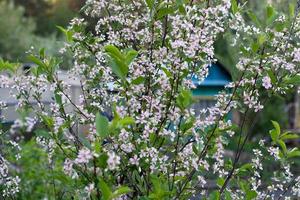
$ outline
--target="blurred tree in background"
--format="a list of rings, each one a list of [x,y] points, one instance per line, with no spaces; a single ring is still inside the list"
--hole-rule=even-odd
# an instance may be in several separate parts
[[[8,59],[14,59],[18,58],[23,57],[26,50],[28,50],[34,39],[34,32],[36,29],[36,24],[32,18],[23,18],[25,10],[21,7],[17,7],[11,2],[2,1],[0,4],[0,25],[1,29],[0,34],[0,57]]]
[[[56,25],[64,27],[68,25],[69,21],[77,15],[78,11],[83,5],[85,1],[81,0],[13,0],[16,5],[20,5],[24,7],[25,11],[24,16],[34,18],[37,24],[36,33],[40,35],[46,36],[53,33],[57,33]]]
[[[30,50],[33,46],[36,50],[47,46],[47,53],[50,55],[54,55],[59,54],[57,50],[63,46],[62,36],[56,27],[57,25],[65,27],[72,18],[76,16],[76,11],[81,5],[79,0],[77,5],[76,1],[53,1],[33,0],[4,0],[0,2],[0,57],[1,58],[11,60],[17,60],[20,62],[26,62],[26,51]],[[71,66],[70,62],[67,63]],[[68,3],[72,2],[72,4]]]

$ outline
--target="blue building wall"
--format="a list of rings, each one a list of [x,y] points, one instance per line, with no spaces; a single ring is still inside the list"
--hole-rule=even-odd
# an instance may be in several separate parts
[[[193,90],[193,95],[196,96],[201,96],[212,97],[217,94],[218,94],[218,92],[224,89],[225,85],[226,85],[232,81],[231,75],[229,73],[221,64],[217,63],[216,64],[212,64],[212,65],[209,69],[209,73],[207,77],[204,81],[201,82],[195,77],[192,78],[193,83],[195,84],[197,88]]]

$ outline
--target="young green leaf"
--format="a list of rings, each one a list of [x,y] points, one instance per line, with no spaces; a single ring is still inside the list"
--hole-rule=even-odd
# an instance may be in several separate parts
[[[238,169],[238,173],[243,172],[249,171],[253,170],[253,164],[249,163],[247,163],[243,165]]]
[[[280,136],[280,139],[284,140],[288,140],[295,139],[299,138],[299,135],[290,133],[291,132],[286,132]]]
[[[104,47],[105,51],[106,52],[111,56],[116,59],[122,60],[126,59],[125,58],[121,52],[120,52],[118,48],[112,45],[108,45]]]
[[[119,120],[119,125],[122,127],[127,125],[131,125],[135,123],[135,120],[131,117],[124,117],[124,118]]]
[[[99,183],[99,187],[101,191],[103,198],[103,200],[111,200],[112,192],[110,188],[108,186],[104,181],[103,179],[100,179]]]
[[[231,9],[233,14],[236,14],[238,11],[238,5],[236,0],[231,0]]]
[[[137,56],[138,54],[138,52],[134,50],[129,50],[131,51],[127,52],[125,59],[126,64],[128,67]]]
[[[296,148],[293,149],[287,153],[287,157],[289,158],[296,157],[300,157],[300,150],[299,150]]]
[[[252,200],[256,198],[257,197],[257,193],[256,192],[252,190],[248,190],[247,192],[246,190],[246,200]]]
[[[155,0],[145,0],[146,3],[148,8],[150,9],[148,10],[152,10],[154,5]]]
[[[267,71],[268,74],[271,80],[272,84],[275,84],[277,81],[277,79],[275,75],[271,69]]]
[[[280,135],[281,131],[279,123],[275,121],[271,121],[276,131],[278,136]]]
[[[115,191],[112,193],[111,198],[113,199],[125,194],[127,194],[132,191],[129,187],[125,186],[122,186],[120,187]]]
[[[287,148],[285,143],[283,142],[285,141],[279,140],[277,142],[281,148],[284,155],[287,153]]]
[[[136,85],[142,84],[145,80],[145,78],[141,76],[138,77],[130,82],[133,84]]]
[[[257,17],[254,13],[255,12],[249,11],[247,13],[249,17],[253,23],[260,27],[261,25],[261,24]]]
[[[4,70],[9,70],[7,71],[15,72],[15,71],[20,65],[21,64],[15,63],[11,63],[7,61],[4,61],[4,60],[0,58],[0,72]]]
[[[224,185],[225,181],[225,179],[221,177],[220,176],[217,180],[217,184],[220,188]]]
[[[266,10],[267,20],[267,24],[271,24],[275,19],[276,15],[276,13],[273,7],[269,5],[270,6],[267,6]]]
[[[259,34],[258,37],[257,41],[258,40],[259,47],[260,46],[264,43],[265,43],[266,39],[267,41],[267,36],[264,34]]]
[[[124,56],[119,50],[118,48],[112,45],[108,45],[105,47],[105,51],[109,56],[108,62],[114,74],[115,74],[121,79],[125,81],[125,79],[127,75],[129,70],[128,63],[132,61],[132,59],[138,54],[132,51],[130,54],[126,55],[129,57]]]
[[[278,132],[274,129],[273,129],[269,131],[269,133],[271,137],[272,141],[276,143],[279,137],[279,136]]]
[[[55,26],[64,33],[66,38],[67,42],[72,42],[73,40],[73,33],[74,35],[73,31],[69,30],[66,29],[60,26]]]
[[[103,138],[107,137],[109,132],[108,131],[109,122],[107,118],[99,113],[97,113],[96,118],[96,130],[98,135]]]
[[[220,194],[220,192],[218,191],[214,191],[212,192],[211,192],[209,196],[209,200],[220,200],[221,199]]]
[[[284,81],[286,84],[299,85],[300,85],[300,75],[295,75],[295,76],[287,78],[286,77]]]
[[[40,59],[32,55],[29,55],[28,58],[28,60],[32,61],[32,62],[41,67],[45,69],[47,68],[46,64]]]
[[[192,94],[190,90],[182,90],[178,96],[176,102],[179,108],[184,109],[191,105],[192,103]]]
[[[290,18],[294,18],[295,14],[295,4],[294,3],[290,3],[289,6],[289,12]]]
[[[169,7],[164,7],[166,8],[162,8],[158,10],[156,18],[159,19],[161,19],[170,14],[173,14],[175,10],[173,8]]]

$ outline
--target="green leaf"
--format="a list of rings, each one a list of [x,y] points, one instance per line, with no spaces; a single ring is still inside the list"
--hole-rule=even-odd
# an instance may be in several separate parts
[[[183,109],[182,110],[186,108],[192,104],[192,94],[190,90],[188,90],[182,89],[176,100],[176,102],[179,108]]]
[[[42,129],[39,129],[35,131],[35,135],[38,136],[40,136],[46,138],[51,138],[51,137],[50,133],[46,130]]]
[[[253,23],[260,27],[261,25],[261,24],[257,17],[254,13],[255,12],[249,11],[247,13],[249,17]]]
[[[57,93],[55,93],[55,98],[56,102],[58,105],[62,105],[62,99],[61,95],[60,95]]]
[[[127,66],[129,66],[137,56],[138,54],[138,52],[134,50],[131,50],[127,52],[125,60]]]
[[[172,77],[172,73],[166,68],[165,67],[161,67],[164,72],[168,78],[171,78]]]
[[[195,120],[196,119],[192,117],[190,118],[189,118],[182,123],[180,127],[180,130],[184,132],[184,133],[188,131],[189,129],[193,127]]]
[[[259,46],[261,46],[267,39],[266,35],[264,34],[259,34],[258,39],[257,38]]]
[[[300,85],[300,75],[296,75],[292,77],[285,78],[284,83],[294,85]]]
[[[150,176],[151,182],[153,185],[153,190],[151,194],[149,196],[150,199],[155,199],[159,200],[162,199],[166,199],[166,197],[170,195],[168,184],[166,178],[162,176],[159,177],[153,174],[151,175]]]
[[[285,141],[279,140],[277,142],[281,148],[283,152],[284,156],[287,152],[287,148],[285,143],[283,142]]]
[[[276,22],[275,25],[275,29],[278,33],[279,32],[283,31],[286,25],[285,23],[281,22]]]
[[[118,48],[112,45],[108,45],[106,46],[105,47],[105,51],[109,56],[110,59],[108,59],[109,64],[114,74],[124,81],[126,81],[125,77],[127,76],[129,69],[128,64],[130,64],[137,54],[136,51],[132,51],[126,56],[125,56],[120,52]]]
[[[111,190],[108,186],[104,181],[103,179],[100,179],[99,184],[100,189],[104,200],[110,200],[112,195],[112,191]]]
[[[269,131],[269,133],[271,137],[274,142],[278,142],[276,141],[278,140],[281,133],[280,124],[279,126],[278,122],[274,121],[271,121],[275,129]]]
[[[273,121],[271,121],[274,127],[277,132],[278,135],[280,135],[281,131],[280,126],[278,122],[271,120]]]
[[[251,200],[256,198],[257,197],[257,193],[256,192],[252,190],[248,190],[246,193],[246,200]]]
[[[275,84],[277,81],[277,79],[275,75],[271,69],[270,68],[267,72],[271,80],[272,84]]]
[[[290,3],[289,6],[289,12],[290,18],[294,18],[295,14],[295,4],[294,3]]]
[[[251,49],[253,53],[256,53],[258,51],[260,46],[258,42],[253,42],[251,45]]]
[[[286,132],[281,135],[280,134],[280,139],[285,140],[295,139],[299,138],[299,135],[298,134],[294,134],[289,131]]]
[[[231,193],[229,191],[225,191],[225,200],[232,200]]]
[[[73,36],[74,32],[70,30],[68,30],[60,26],[55,26],[64,33],[66,38],[67,42],[72,42],[73,40]]]
[[[266,10],[267,20],[267,24],[271,24],[275,19],[276,15],[275,16],[276,13],[273,7],[269,5],[270,6],[267,6]]]
[[[104,116],[98,113],[97,112],[96,119],[96,129],[97,133],[100,137],[104,138],[109,135],[107,134],[109,133],[108,130],[109,123],[108,119]]]
[[[103,153],[103,154],[100,155],[98,159],[99,163],[99,166],[104,169],[108,166],[107,165],[108,155]]]
[[[106,47],[104,48],[106,52],[114,58],[121,60],[124,60],[125,58],[121,52],[120,52],[118,48],[112,45],[106,45],[108,46],[104,46]]]
[[[122,127],[127,125],[131,125],[135,123],[135,120],[131,117],[124,117],[123,119],[119,120],[120,127],[121,125]]]
[[[293,149],[287,153],[287,157],[289,158],[296,157],[300,157],[300,151],[296,148]]]
[[[231,9],[233,14],[236,14],[238,11],[238,4],[236,0],[231,0]]]
[[[276,130],[274,129],[272,130],[270,130],[269,133],[271,137],[272,141],[276,143],[279,137],[279,135],[278,135]]]
[[[83,135],[79,135],[79,141],[86,147],[90,149],[92,149],[92,147],[89,140]]]
[[[253,164],[249,163],[247,163],[243,165],[238,169],[238,173],[242,172],[246,172],[247,170],[250,171],[253,169]]]
[[[199,154],[199,150],[197,148],[195,144],[192,146],[193,153],[194,152],[197,156]]]
[[[142,84],[145,80],[145,78],[141,76],[138,77],[130,82],[133,84],[136,85]]]
[[[15,63],[11,63],[7,61],[4,61],[4,60],[0,58],[0,71],[7,70],[12,71],[10,72],[15,72],[15,71],[20,65],[21,64]]]
[[[29,55],[28,58],[29,60],[41,67],[45,69],[47,68],[46,64],[40,59],[32,55]]]
[[[166,8],[162,8],[158,10],[157,14],[156,18],[157,16],[157,19],[161,19],[166,16],[174,13],[174,9],[170,7],[164,7]]]
[[[183,0],[176,0],[176,4],[178,9],[180,13],[184,15],[185,13],[186,15],[186,12]]]
[[[221,199],[219,191],[214,191],[212,192],[211,192],[209,196],[209,200],[220,200]]]
[[[225,181],[225,179],[220,177],[217,179],[217,184],[220,188],[224,185]]]
[[[41,48],[39,52],[39,54],[41,58],[45,58],[45,54],[46,56],[45,52],[45,48]]]
[[[54,121],[52,117],[46,115],[42,115],[40,116],[42,119],[43,123],[47,125],[47,127],[52,128],[54,124]]]
[[[111,197],[112,199],[115,198],[119,197],[120,196],[128,193],[132,191],[129,187],[125,186],[123,186],[119,187],[116,191],[114,191]]]
[[[108,63],[112,70],[114,74],[118,76],[118,77],[124,81],[125,81],[125,80],[128,70],[125,64],[118,60],[110,59]]]
[[[155,0],[145,0],[146,3],[148,8],[150,9],[148,10],[152,10],[154,5]]]

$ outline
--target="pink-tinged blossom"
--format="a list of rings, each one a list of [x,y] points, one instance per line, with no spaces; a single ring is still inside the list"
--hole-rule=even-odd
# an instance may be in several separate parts
[[[300,198],[300,176],[297,176],[297,178],[295,178],[295,183],[293,187],[292,186],[292,191],[293,195],[294,195],[299,198]]]
[[[279,151],[280,152],[278,147],[270,147],[269,146],[268,151],[272,157],[273,156],[275,159],[275,160],[279,160],[280,159],[279,155]]]
[[[7,177],[5,180],[5,186],[3,192],[3,196],[6,197],[14,196],[15,195],[20,191],[19,184],[21,180],[18,176],[14,177]]]
[[[90,183],[92,184],[87,185],[84,189],[88,196],[90,196],[93,191],[94,191],[95,187],[94,183]]]
[[[79,152],[77,157],[74,162],[78,164],[85,164],[89,162],[93,157],[93,155],[91,151],[89,149],[85,148],[83,150],[82,148]]]
[[[298,49],[295,49],[293,53],[294,57],[294,60],[292,61],[299,62],[300,62],[300,48],[296,48]]]
[[[262,84],[265,89],[269,89],[273,87],[272,86],[271,80],[269,76],[265,76],[262,80],[263,84]]]
[[[108,152],[108,161],[107,159],[108,168],[109,170],[113,170],[117,169],[120,164],[120,158],[119,156],[114,153],[116,152]]]
[[[129,143],[125,143],[120,146],[120,147],[123,151],[127,153],[131,153],[132,152],[134,148],[133,144]]]
[[[69,176],[73,179],[74,179],[78,178],[78,174],[77,173],[73,167],[74,163],[72,160],[67,158],[64,162],[63,166],[63,170],[65,174]]]
[[[129,163],[132,165],[134,165],[138,166],[139,162],[139,159],[137,155],[134,155],[133,157],[129,159]]]

